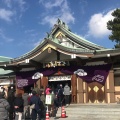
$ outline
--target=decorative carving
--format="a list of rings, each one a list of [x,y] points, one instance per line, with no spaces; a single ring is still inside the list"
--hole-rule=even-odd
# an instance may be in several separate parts
[[[48,49],[48,53],[51,53],[52,51],[50,47]]]
[[[48,63],[44,66],[47,67],[49,68],[50,67],[62,66],[65,66],[66,64],[66,62],[62,61],[56,61],[52,62],[52,61]]]

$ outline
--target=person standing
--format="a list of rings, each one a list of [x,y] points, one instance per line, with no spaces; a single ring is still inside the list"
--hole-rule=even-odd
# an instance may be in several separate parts
[[[8,111],[10,107],[9,103],[8,102],[4,97],[4,96],[3,92],[0,92],[0,120],[8,120]]]
[[[69,88],[68,84],[67,82],[64,88],[64,92],[65,100],[65,104],[67,107],[70,103],[70,96],[71,92],[70,91],[70,86]]]
[[[7,100],[10,105],[9,114],[9,120],[13,120],[15,116],[14,109],[14,105],[15,95],[15,91],[12,86],[11,88],[10,86],[10,91],[9,89]]]
[[[26,115],[25,115],[27,111],[29,113],[28,109],[29,110],[28,102],[29,94],[28,93],[24,93],[22,96],[22,97],[24,101],[24,118],[26,118]],[[27,115],[27,117],[28,117],[28,116]],[[29,117],[30,117],[30,116],[29,115]]]
[[[22,120],[22,115],[24,107],[24,101],[22,97],[22,93],[18,93],[20,94],[17,94],[14,102],[15,116],[15,120]]]
[[[63,94],[63,89],[61,85],[60,87],[61,83],[60,85],[58,84],[57,86],[56,93],[59,105],[60,108],[62,106]]]
[[[40,95],[40,87],[39,89],[38,84],[35,84],[35,89],[34,87],[33,91],[36,91],[37,95]]]
[[[41,100],[41,105],[42,103],[41,108],[41,119],[44,120],[45,120],[46,115],[46,111],[45,98],[44,89],[43,91],[41,90],[40,98]]]
[[[41,120],[41,102],[40,98],[37,94],[36,91],[32,91],[32,95],[29,102],[29,105],[33,105],[36,107],[32,108],[32,111],[31,116],[32,120],[36,120],[37,118],[37,114],[39,119],[40,120]]]
[[[45,93],[44,87],[42,85],[40,88],[40,97],[44,91]]]

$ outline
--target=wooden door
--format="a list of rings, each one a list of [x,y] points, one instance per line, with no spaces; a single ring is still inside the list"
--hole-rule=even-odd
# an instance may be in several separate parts
[[[105,99],[104,86],[101,84],[97,82],[91,82],[93,83],[89,83],[88,86],[88,102],[91,103],[104,103]]]

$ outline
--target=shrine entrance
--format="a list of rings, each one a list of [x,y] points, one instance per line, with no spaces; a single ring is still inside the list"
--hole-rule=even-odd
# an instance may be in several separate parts
[[[56,75],[48,77],[48,84],[52,87],[56,88],[58,84],[60,85],[61,83],[62,85],[64,89],[64,87],[67,82],[70,88],[71,86],[71,75]]]
[[[60,76],[53,75],[55,76],[50,76],[48,79],[48,84],[55,89],[56,88],[58,84],[62,84],[62,85],[64,89],[65,84],[68,83],[68,87],[69,86],[71,90],[71,94],[70,97],[71,95],[70,100],[72,103],[77,103],[77,79],[76,75],[58,75]]]
[[[88,102],[91,103],[104,103],[105,101],[105,97],[104,86],[101,84],[97,82],[91,82],[93,83],[88,83]]]

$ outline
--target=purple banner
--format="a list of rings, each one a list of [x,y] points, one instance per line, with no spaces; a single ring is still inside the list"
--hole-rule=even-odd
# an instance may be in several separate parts
[[[109,71],[111,68],[111,64],[107,64],[105,65],[88,66],[69,66],[57,67],[47,68],[43,68],[39,70],[33,71],[22,72],[16,73],[17,85],[18,87],[22,87],[30,85],[34,83],[42,76],[50,76],[58,72],[59,71],[67,75],[70,75],[75,74],[79,77],[83,79],[84,81],[88,82],[92,82],[96,81],[102,84],[105,84],[106,79],[108,75]]]

